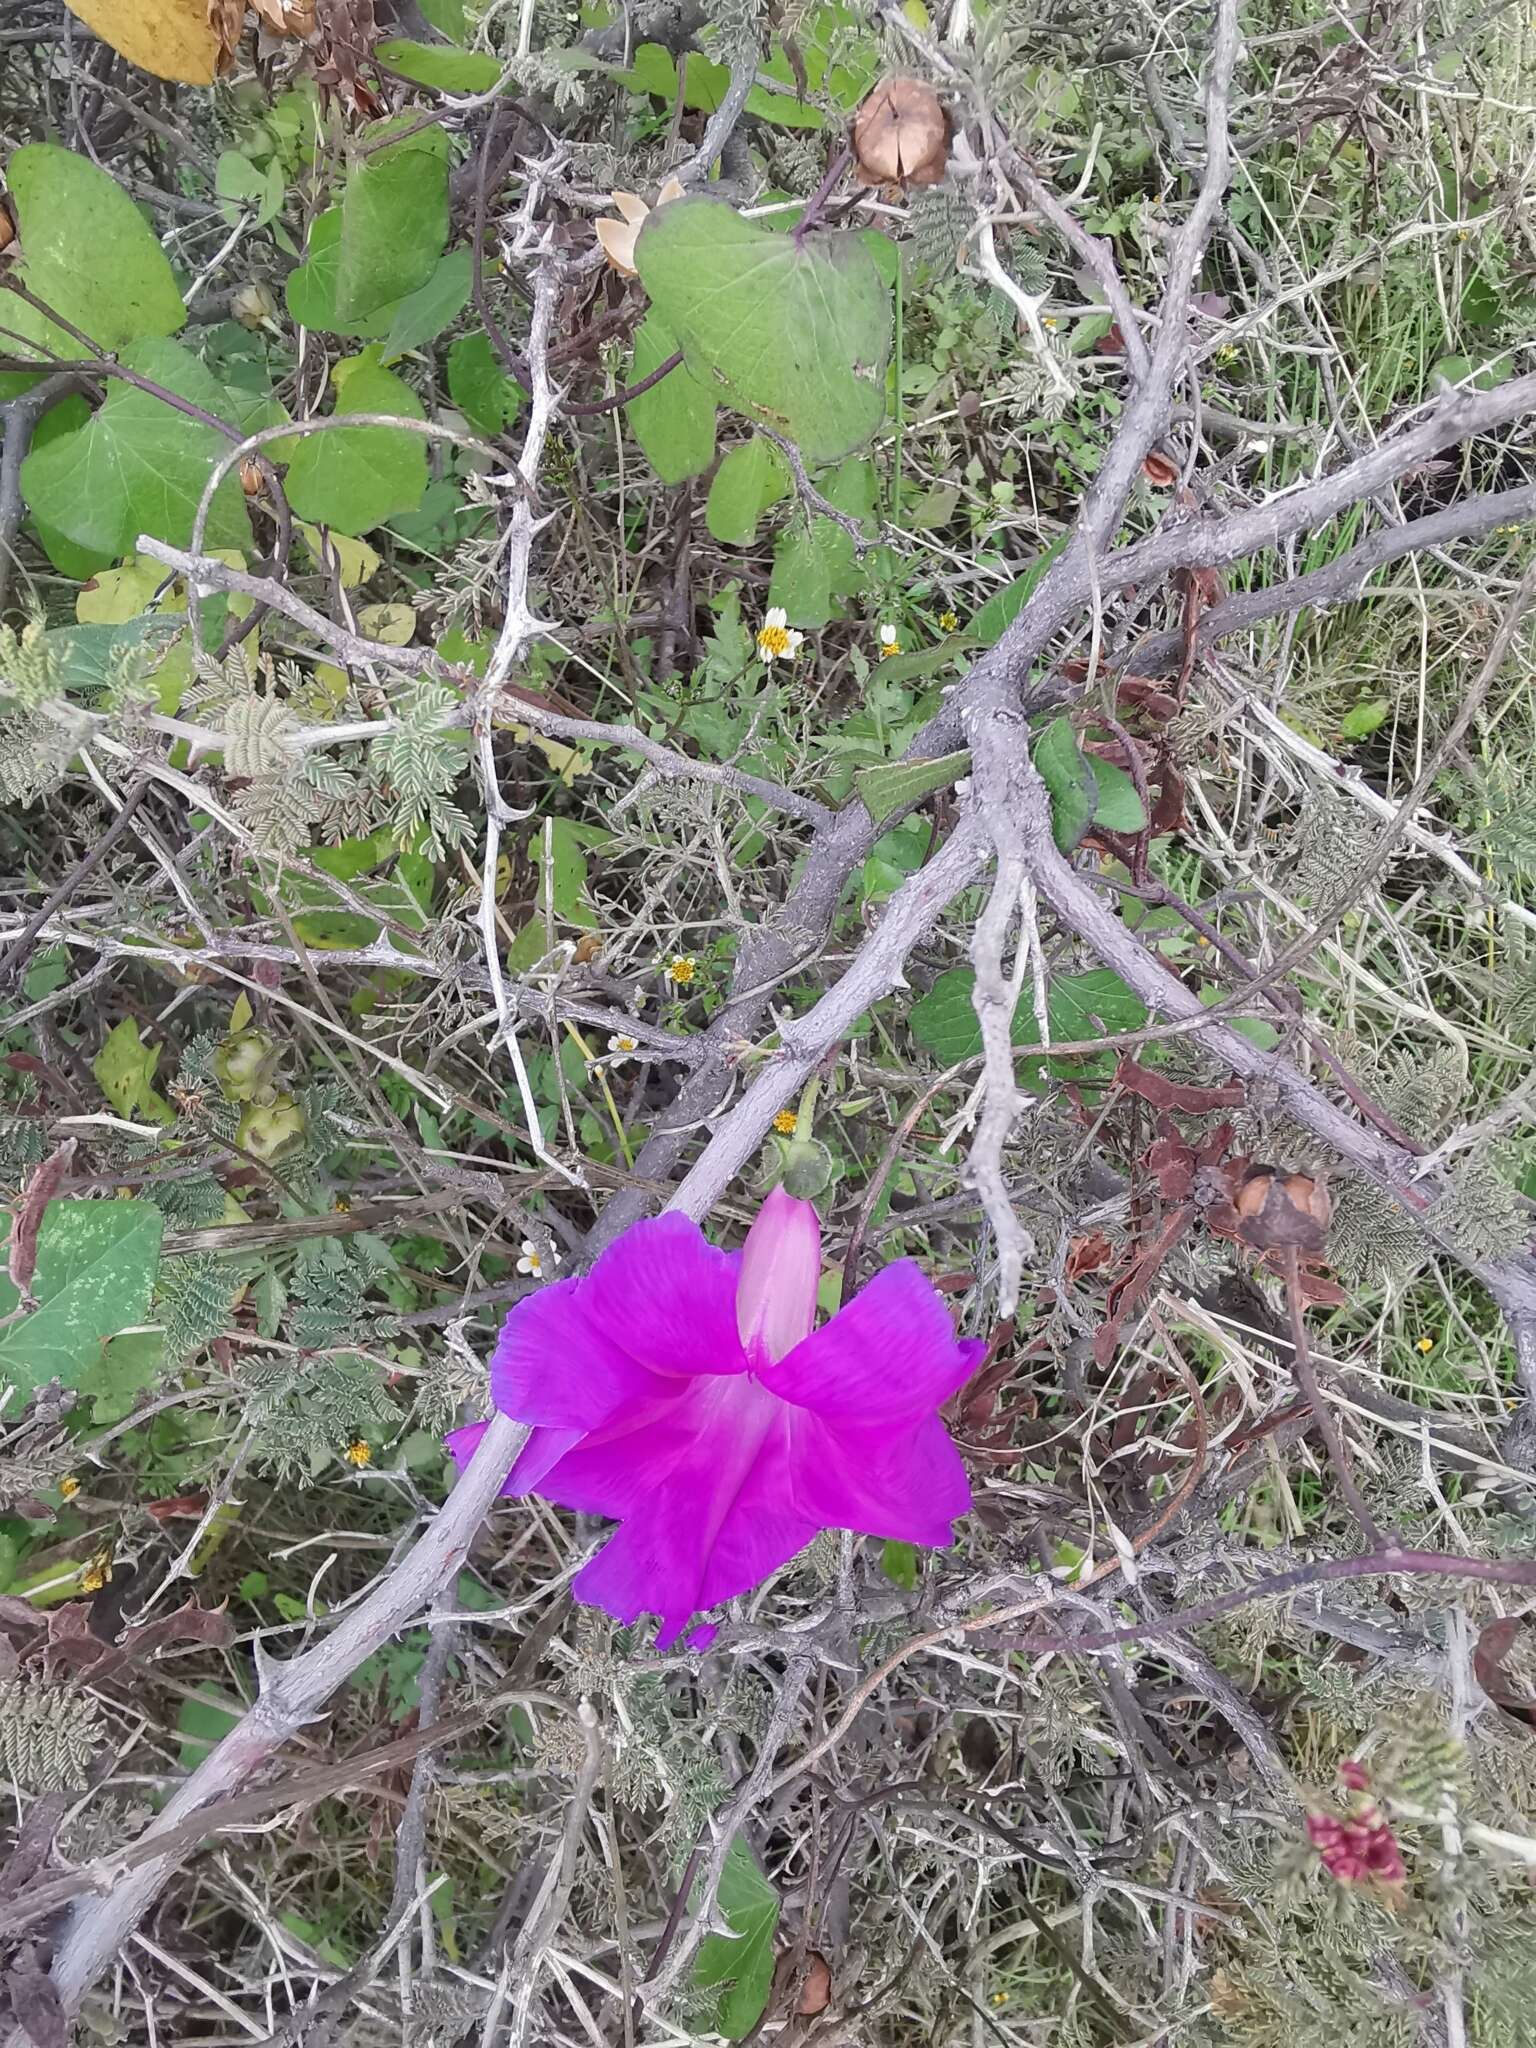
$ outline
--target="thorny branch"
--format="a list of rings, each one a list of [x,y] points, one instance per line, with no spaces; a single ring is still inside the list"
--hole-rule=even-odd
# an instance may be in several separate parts
[[[1058,635],[1090,618],[1096,646],[1104,602],[1132,586],[1153,587],[1175,569],[1233,562],[1364,502],[1437,452],[1523,417],[1536,401],[1536,377],[1449,398],[1344,467],[1239,512],[1177,516],[1143,542],[1112,548],[1136,472],[1172,422],[1172,395],[1187,362],[1190,293],[1228,178],[1227,108],[1239,44],[1234,0],[1222,0],[1208,78],[1204,169],[1197,203],[1175,242],[1150,354],[1109,250],[1085,234],[1011,144],[994,152],[1014,183],[1088,263],[1121,324],[1137,387],[1064,553],[1020,618],[913,744],[913,758],[931,758],[965,740],[975,756],[975,800],[814,1005],[779,1031],[779,1048],[729,1109],[734,1059],[768,1016],[774,991],[826,942],[849,874],[868,852],[877,828],[855,803],[839,811],[740,771],[695,761],[629,727],[551,714],[508,687],[545,625],[531,613],[528,578],[545,517],[538,510],[539,461],[559,402],[549,375],[549,335],[560,268],[534,229],[539,180],[530,178],[519,252],[536,256],[529,372],[532,401],[506,522],[503,624],[485,684],[466,707],[487,816],[480,900],[484,961],[475,984],[490,991],[538,1159],[569,1174],[544,1145],[517,1038],[521,993],[507,986],[495,921],[495,873],[503,828],[518,818],[499,788],[493,733],[509,700],[519,723],[554,737],[622,746],[664,775],[711,784],[768,802],[812,828],[805,869],[792,899],[743,943],[729,1001],[689,1049],[694,1070],[637,1160],[634,1181],[606,1204],[587,1246],[596,1251],[647,1205],[702,1130],[708,1134],[669,1206],[702,1219],[755,1153],[777,1112],[871,1003],[899,984],[905,960],[951,902],[982,879],[989,844],[998,864],[974,948],[987,1084],[970,1164],[999,1245],[1001,1312],[1012,1311],[1028,1244],[1010,1195],[1002,1154],[1019,1105],[1008,1028],[1034,940],[1022,939],[1014,972],[1003,970],[1009,931],[1033,894],[1166,1019],[1183,1022],[1238,1075],[1274,1085],[1288,1110],[1346,1160],[1423,1215],[1422,1162],[1350,1116],[1280,1055],[1265,1054],[1218,1018],[1113,914],[1052,841],[1047,796],[1027,756],[1027,714],[1063,685],[1033,672]],[[269,1762],[363,1661],[450,1583],[518,1445],[518,1427],[495,1417],[469,1471],[411,1548],[317,1646],[281,1666],[263,1658],[259,1702],[166,1806],[107,1895],[76,1906],[59,1947],[53,1977],[69,2009],[107,1965],[197,1839],[196,1818]],[[1384,563],[1530,515],[1536,499],[1529,487],[1477,498],[1373,535],[1327,568],[1215,606],[1199,623],[1201,647],[1275,615],[1345,598]],[[1326,1559],[1129,1627],[1005,1638],[1030,1655],[1084,1655],[1184,1632],[1250,1600],[1354,1578],[1443,1573],[1520,1587],[1536,1583],[1536,1568],[1373,1544],[1365,1557]],[[772,1775],[813,1656],[791,1651],[778,1705],[749,1768],[715,1821],[700,1909],[648,1988],[658,2000],[677,1984],[705,1932],[732,1831],[848,1733],[876,1683],[910,1653],[1005,1624],[1007,1608],[917,1637],[862,1684],[828,1737],[776,1781]],[[198,538],[187,552],[144,539],[141,548],[199,585],[243,591],[294,621],[343,661],[458,681],[429,650],[386,647],[336,625],[272,578],[231,570],[204,555]],[[528,1914],[506,1979],[516,2040],[532,2025],[538,1960],[569,1900],[576,1848],[601,1771],[601,1734],[589,1709],[582,1719],[588,1749],[555,1859]],[[1528,1395],[1536,1399],[1536,1269],[1522,1256],[1467,1261],[1511,1318]],[[736,128],[755,74],[740,66],[685,175],[703,178]],[[302,734],[294,745],[350,744],[387,731],[388,719]],[[141,756],[134,766],[193,802],[207,795],[196,779]],[[430,969],[386,937],[382,948],[332,958]],[[1148,668],[1184,651],[1181,635],[1147,642],[1137,658]],[[1458,856],[1447,863],[1481,898],[1483,882]],[[70,939],[52,900],[38,929]],[[1175,1512],[1194,1486],[1206,1440],[1197,1387],[1200,1452]],[[1047,1591],[1013,1608],[1020,1617],[1054,1604]],[[158,735],[171,742],[197,733],[165,720]],[[277,958],[280,948],[245,945],[246,958]],[[212,943],[189,957],[215,964],[222,949]],[[0,548],[4,548],[5,472],[0,469]],[[1299,1320],[1294,1332],[1298,1370],[1307,1348]],[[352,423],[306,422],[284,434]],[[658,1032],[653,1049],[683,1053]],[[1118,1558],[1096,1576],[1118,1579]]]

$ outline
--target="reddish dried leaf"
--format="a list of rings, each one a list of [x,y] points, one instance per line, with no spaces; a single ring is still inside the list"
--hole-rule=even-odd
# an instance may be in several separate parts
[[[1107,1265],[1112,1261],[1114,1249],[1109,1240],[1100,1233],[1095,1232],[1072,1240],[1065,1270],[1068,1280],[1076,1280]]]
[[[1161,453],[1154,451],[1146,456],[1142,464],[1143,475],[1154,488],[1170,488],[1178,481],[1180,474],[1179,466]]]
[[[1117,320],[1096,343],[1094,348],[1098,354],[1109,356],[1122,356],[1126,348],[1125,337]]]
[[[1169,1254],[1188,1228],[1195,1214],[1193,1204],[1184,1204],[1168,1212],[1156,1234],[1139,1257],[1133,1270],[1111,1290],[1108,1300],[1109,1315],[1094,1340],[1094,1356],[1098,1363],[1105,1366],[1112,1360],[1124,1322],[1149,1291]]]
[[[1246,1101],[1246,1089],[1235,1081],[1218,1087],[1206,1087],[1176,1082],[1160,1072],[1144,1066],[1128,1054],[1121,1053],[1114,1079],[1121,1087],[1145,1100],[1161,1111],[1178,1110],[1193,1113],[1240,1106]]]
[[[1170,755],[1165,754],[1159,764],[1159,786],[1151,817],[1151,835],[1157,837],[1182,830],[1185,825],[1185,781]]]
[[[1164,1202],[1181,1203],[1190,1200],[1194,1187],[1195,1157],[1192,1147],[1178,1138],[1160,1137],[1148,1148],[1143,1162],[1157,1181],[1159,1193]]]
[[[77,1146],[77,1140],[71,1137],[64,1140],[51,1155],[36,1166],[28,1178],[21,1200],[13,1213],[10,1236],[8,1270],[10,1280],[24,1299],[30,1300],[30,1284],[36,1265],[38,1231],[47,1206],[63,1185]]]
[[[169,1497],[152,1501],[145,1504],[148,1513],[162,1523],[174,1519],[199,1518],[208,1506],[208,1495],[204,1493],[194,1493],[181,1496]]]
[[[1180,709],[1178,699],[1151,679],[1134,674],[1122,677],[1117,686],[1117,696],[1122,707],[1139,710],[1155,722],[1162,723],[1172,719]],[[1084,668],[1081,680],[1086,679],[1086,665],[1078,664]],[[1063,663],[1063,674],[1068,666]]]

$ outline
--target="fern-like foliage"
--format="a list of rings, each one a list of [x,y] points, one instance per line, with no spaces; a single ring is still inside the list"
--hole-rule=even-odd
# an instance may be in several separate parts
[[[464,767],[467,743],[464,735],[448,727],[458,705],[446,687],[429,681],[407,685],[397,706],[395,729],[372,745],[373,765],[393,801],[389,822],[401,843],[412,841],[423,826],[427,830],[433,853],[440,858],[445,848],[460,845],[469,837],[469,821],[449,795]]]
[[[36,1793],[76,1790],[84,1784],[90,1760],[106,1738],[100,1709],[92,1698],[69,1687],[29,1678],[0,1679],[0,1769],[21,1788]]]

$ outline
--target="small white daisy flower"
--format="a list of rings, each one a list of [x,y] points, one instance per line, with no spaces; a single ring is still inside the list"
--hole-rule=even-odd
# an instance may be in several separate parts
[[[881,660],[899,655],[902,649],[896,626],[886,622],[879,627],[879,652]]]
[[[533,1241],[524,1239],[521,1246],[522,1255],[517,1262],[516,1270],[519,1274],[538,1279],[545,1277],[546,1266],[551,1268],[559,1263],[558,1253],[543,1253]]]
[[[777,659],[792,660],[805,639],[802,632],[788,628],[786,608],[773,606],[766,614],[764,623],[757,635],[757,644],[760,657],[769,664]]]
[[[637,1051],[639,1042],[633,1037],[623,1034],[614,1034],[609,1037],[607,1043],[609,1053],[618,1056],[613,1060],[614,1065],[621,1064],[623,1060]]]

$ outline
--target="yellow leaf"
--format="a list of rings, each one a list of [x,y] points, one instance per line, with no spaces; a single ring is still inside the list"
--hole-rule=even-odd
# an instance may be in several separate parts
[[[590,757],[556,739],[532,733],[526,727],[512,726],[513,739],[525,744],[531,742],[544,756],[563,784],[569,788],[576,778],[589,772],[591,765]]]
[[[318,527],[304,522],[297,522],[297,530],[306,542],[317,565],[325,568],[328,556],[335,562],[344,587],[351,588],[367,581],[379,569],[380,556],[363,541],[337,534],[323,535]]]
[[[357,613],[358,630],[365,636],[391,646],[409,645],[416,628],[416,614],[410,606],[402,603],[382,603],[360,607]]]
[[[232,52],[210,20],[210,0],[67,0],[72,12],[106,43],[139,69],[159,78],[197,85],[211,85],[226,66]]]

